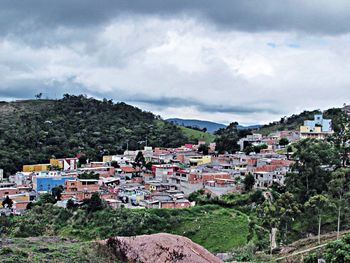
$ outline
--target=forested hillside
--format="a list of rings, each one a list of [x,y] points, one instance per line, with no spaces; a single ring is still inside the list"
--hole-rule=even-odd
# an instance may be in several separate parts
[[[14,172],[24,164],[39,163],[45,163],[52,157],[60,158],[74,156],[78,153],[82,153],[88,158],[96,160],[100,159],[102,155],[121,153],[126,147],[128,142],[129,149],[135,149],[143,147],[146,143],[150,146],[176,147],[187,142],[191,142],[178,126],[164,121],[150,112],[146,112],[124,103],[113,103],[110,99],[101,101],[83,96],[64,95],[61,100],[34,100],[11,102],[0,102],[0,168],[4,169],[5,173]]]

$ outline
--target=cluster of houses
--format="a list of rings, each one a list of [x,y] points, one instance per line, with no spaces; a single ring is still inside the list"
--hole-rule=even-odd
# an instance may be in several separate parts
[[[277,144],[281,138],[286,138],[291,142],[298,140],[303,135],[307,125],[315,127],[307,131],[320,133],[318,122],[325,126],[321,132],[328,127],[328,120],[320,119],[315,115],[315,123],[308,122],[298,131],[283,131],[264,136],[260,134],[249,135],[238,142],[242,151],[247,143],[253,145],[266,144],[268,147],[260,152],[248,155],[241,151],[234,154],[216,154],[214,142],[209,145],[208,155],[204,155],[198,152],[199,145],[206,143],[201,141],[197,145],[187,144],[177,148],[158,148],[146,147],[141,151],[146,163],[152,163],[147,168],[139,165],[134,161],[139,151],[126,151],[121,155],[103,156],[103,161],[80,164],[77,157],[72,158],[52,159],[46,164],[38,164],[24,165],[22,171],[16,173],[5,180],[0,177],[0,209],[2,201],[7,197],[13,201],[12,210],[15,213],[21,213],[27,208],[28,204],[36,200],[41,193],[50,193],[54,187],[61,187],[62,191],[58,205],[65,207],[69,199],[77,203],[91,197],[93,193],[97,193],[112,208],[126,207],[131,208],[185,208],[195,205],[187,199],[190,194],[201,189],[213,196],[219,196],[233,192],[239,192],[244,188],[243,181],[248,174],[254,175],[256,188],[269,189],[274,183],[282,185],[293,161],[289,159],[289,156],[280,152],[281,146]]]

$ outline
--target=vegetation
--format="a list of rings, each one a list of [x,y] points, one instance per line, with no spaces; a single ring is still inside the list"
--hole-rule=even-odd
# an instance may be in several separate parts
[[[187,138],[189,138],[189,140],[193,142],[197,142],[200,140],[202,140],[208,143],[214,142],[216,136],[210,133],[203,132],[202,130],[197,130],[189,128],[190,127],[179,126],[182,131]]]
[[[115,210],[105,208],[96,197],[86,201],[82,208],[78,208],[64,209],[53,205],[49,203],[38,205],[34,205],[28,212],[25,217],[6,218],[6,222],[3,222],[2,235],[13,237],[23,237],[21,238],[55,235],[68,238],[72,238],[84,241],[107,238],[111,236],[129,236],[162,232],[166,232],[185,236],[213,252],[222,252],[227,251],[245,244],[249,231],[248,217],[243,214],[233,209],[222,208],[218,206],[209,205],[180,210],[164,209],[133,210],[123,208]]]
[[[76,263],[85,262],[89,263],[102,262],[109,262],[108,258],[98,250],[98,246],[94,243],[77,241],[64,238],[54,237],[40,237],[36,238],[19,238],[3,239],[0,249],[0,263],[37,262],[63,262]]]
[[[12,173],[21,169],[23,164],[47,163],[50,158],[73,157],[78,153],[86,159],[99,160],[103,155],[120,153],[128,147],[132,150],[139,149],[145,145],[145,139],[149,146],[177,147],[188,142],[195,142],[195,138],[186,135],[183,130],[173,124],[163,121],[158,117],[149,112],[145,112],[135,107],[122,103],[113,103],[111,99],[101,101],[83,96],[74,96],[66,94],[61,100],[42,100],[13,102],[0,104],[1,111],[0,126],[0,166],[8,173]],[[212,141],[212,135],[204,133],[208,140]],[[187,129],[187,133],[192,132],[191,128]]]
[[[306,120],[310,120],[314,119],[314,115],[320,113],[319,109],[312,111],[303,111],[302,113],[298,114],[293,114],[293,115],[289,117],[285,116],[280,119],[280,121],[271,122],[271,123],[264,125],[256,130],[258,132],[264,135],[267,135],[273,132],[285,130],[299,130],[299,127],[304,124],[302,123]],[[339,114],[342,110],[339,108],[333,108],[326,110],[323,114],[324,118],[329,118],[334,120]]]
[[[350,235],[345,235],[341,240],[337,240],[330,243],[326,246],[326,248],[316,253],[312,253],[305,258],[304,262],[307,263],[315,263],[319,262],[318,259],[323,259],[325,262],[330,263],[343,263],[350,262]]]

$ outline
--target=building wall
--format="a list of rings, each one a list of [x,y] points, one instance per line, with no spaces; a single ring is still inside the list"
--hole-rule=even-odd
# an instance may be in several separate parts
[[[23,172],[28,172],[41,171],[45,171],[49,170],[50,164],[35,164],[33,165],[24,165],[23,168]]]
[[[47,177],[40,177],[34,176],[33,179],[33,189],[38,192],[43,191],[51,191],[51,189],[57,186],[61,185],[63,186],[64,185],[66,180],[72,180],[76,178],[68,176]]]

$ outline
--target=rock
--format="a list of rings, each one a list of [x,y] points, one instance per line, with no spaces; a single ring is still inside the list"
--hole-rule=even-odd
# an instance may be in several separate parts
[[[165,233],[159,233],[161,234],[145,235],[130,237],[114,237],[100,242],[101,245],[106,248],[111,257],[122,262],[155,263],[168,263],[172,262],[181,263],[222,263],[223,261],[216,257],[201,246],[184,237]]]

